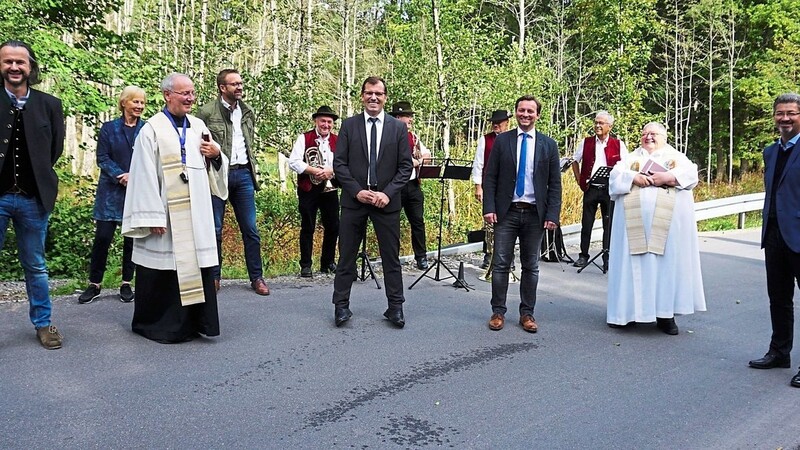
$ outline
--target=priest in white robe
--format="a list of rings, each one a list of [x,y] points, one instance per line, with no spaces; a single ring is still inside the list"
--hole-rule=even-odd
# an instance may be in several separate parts
[[[219,326],[216,293],[211,268],[218,264],[211,196],[212,192],[221,198],[227,198],[227,162],[203,121],[189,114],[195,101],[194,85],[186,75],[172,73],[160,85],[167,106],[143,125],[134,145],[123,215],[122,232],[124,236],[134,238],[132,261],[136,264],[136,294],[132,330],[154,341],[165,343],[185,342],[202,334],[206,336],[219,336]]]
[[[644,127],[640,146],[617,163],[611,172],[609,186],[611,200],[615,202],[611,235],[608,290],[607,323],[612,329],[637,322],[650,323],[655,322],[660,330],[673,336],[680,333],[673,316],[706,310],[702,279],[692,190],[698,182],[697,166],[666,142],[667,134],[665,126],[653,121]]]

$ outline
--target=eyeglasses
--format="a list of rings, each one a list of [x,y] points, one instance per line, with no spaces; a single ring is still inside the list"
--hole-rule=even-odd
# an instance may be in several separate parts
[[[796,111],[780,111],[774,113],[774,117],[777,118],[781,118],[785,117],[788,118],[792,118],[792,119],[800,115],[800,112]]]
[[[243,82],[236,82],[232,83],[225,83],[226,85],[236,87],[243,87]]]
[[[196,96],[196,92],[192,90],[193,91],[185,91],[181,92],[175,91],[170,90],[169,92],[171,92],[180,96],[189,98],[190,97],[194,97]]]
[[[657,132],[649,132],[645,133],[642,133],[642,137],[646,137],[653,136],[651,137],[660,136],[665,136],[661,133]]]
[[[385,92],[365,91],[361,93],[363,94],[362,95],[368,98],[373,96],[380,97],[386,94],[385,93]]]

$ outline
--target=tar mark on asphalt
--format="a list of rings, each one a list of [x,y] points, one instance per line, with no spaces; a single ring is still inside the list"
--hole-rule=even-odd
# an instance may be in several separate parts
[[[445,433],[457,435],[459,434],[458,430],[451,428],[445,428],[434,424],[426,420],[415,418],[409,415],[398,417],[395,415],[390,415],[386,417],[388,425],[380,427],[376,435],[397,445],[408,448],[418,448],[424,446],[448,446],[453,447],[451,440],[446,437]]]
[[[391,376],[386,381],[368,388],[358,388],[351,391],[349,398],[335,403],[326,409],[309,414],[302,429],[318,428],[324,425],[352,419],[352,415],[348,414],[355,409],[376,400],[387,398],[433,379],[442,377],[454,372],[458,372],[496,360],[510,357],[518,353],[536,349],[539,345],[532,343],[510,343],[476,350],[468,354],[453,354],[448,358],[422,364],[412,368],[410,372]]]

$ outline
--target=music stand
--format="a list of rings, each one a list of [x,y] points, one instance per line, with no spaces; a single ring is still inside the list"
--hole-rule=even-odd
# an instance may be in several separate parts
[[[446,264],[441,259],[443,220],[443,213],[445,201],[445,180],[469,180],[472,170],[472,161],[466,160],[458,160],[447,158],[443,159],[435,159],[434,162],[438,161],[439,164],[423,165],[419,173],[419,178],[438,178],[441,186],[437,255],[433,264],[428,267],[409,287],[410,291],[422,278],[427,277],[437,281],[441,281],[453,278],[457,280],[453,287],[459,288],[463,288],[468,292],[471,287],[464,281],[462,282]],[[440,277],[440,267],[443,267],[450,275],[444,278]],[[427,274],[435,268],[435,277]]]
[[[560,231],[560,227],[556,227],[552,232],[552,240],[551,237],[551,233],[548,229],[544,231],[543,242],[545,245],[545,250],[540,252],[540,258],[548,262],[552,262],[553,261],[545,258],[550,254],[554,254],[557,262],[558,262],[562,272],[565,272],[565,268],[562,261],[566,261],[570,263],[574,263],[574,259],[567,254],[565,250],[563,254],[560,254],[560,249],[557,244],[557,235]],[[562,237],[562,247],[563,245],[563,235]]]
[[[610,241],[610,231],[611,225],[610,216],[613,206],[613,202],[609,202],[606,215],[602,215],[603,235],[602,243],[603,247],[600,251],[587,261],[586,265],[578,269],[576,273],[580,273],[591,264],[600,269],[603,274],[607,273],[607,267],[599,266],[595,260],[599,257],[609,255],[609,250],[606,246],[606,242]],[[608,166],[601,166],[589,180],[588,183],[593,184],[603,184],[608,187],[609,178],[612,167]]]
[[[366,235],[366,226],[364,236],[362,243],[362,247],[361,251],[358,255],[357,260],[357,268],[358,266],[358,259],[361,258],[361,263],[360,276],[357,270],[356,277],[357,279],[362,282],[366,280],[368,275],[375,281],[377,290],[382,288],[379,282],[376,277],[366,249],[367,238]],[[367,269],[369,273],[367,276]]]

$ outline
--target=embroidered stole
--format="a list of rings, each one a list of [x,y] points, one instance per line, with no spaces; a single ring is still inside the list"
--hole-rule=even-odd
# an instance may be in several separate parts
[[[174,128],[164,113],[154,115],[149,121],[155,129],[162,166],[164,181],[166,187],[168,211],[170,225],[169,230],[171,234],[181,301],[182,306],[186,306],[205,302],[201,273],[197,257],[192,218],[189,185],[181,179],[182,166],[180,147]]]
[[[632,255],[651,253],[663,256],[674,207],[676,192],[675,188],[658,188],[654,214],[651,227],[649,240],[646,238],[641,211],[640,187],[632,186],[631,193],[625,197],[624,202],[626,229],[630,253]]]

